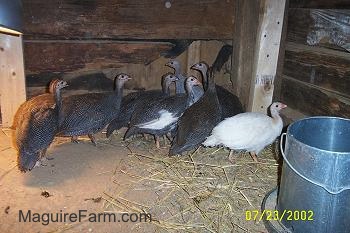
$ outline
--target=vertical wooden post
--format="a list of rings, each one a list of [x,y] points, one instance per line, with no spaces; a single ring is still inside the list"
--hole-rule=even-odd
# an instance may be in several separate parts
[[[255,59],[254,60],[255,53],[257,33],[260,21],[263,14],[265,2],[264,0],[235,0],[235,10],[234,14],[235,18],[234,23],[233,48],[231,80],[235,94],[239,97],[245,109],[248,111],[249,96],[251,85],[252,75]]]
[[[264,13],[261,21],[257,35],[257,40],[255,56],[255,62],[253,70],[248,109],[255,112],[261,112],[266,113],[268,107],[272,102],[274,86],[274,80],[276,76],[281,39],[284,16],[284,12],[286,4],[286,0],[266,0],[264,9]]]
[[[11,127],[14,115],[18,107],[26,100],[25,81],[22,40],[22,36],[16,36],[4,34],[0,33],[0,101],[2,121],[2,127]]]
[[[273,95],[274,85],[274,81],[276,74],[278,58],[279,53],[286,0],[237,0],[235,16],[235,28],[233,38],[233,43],[234,51],[232,70],[232,80],[235,90],[247,111],[253,111],[266,113],[267,107],[271,104]]]

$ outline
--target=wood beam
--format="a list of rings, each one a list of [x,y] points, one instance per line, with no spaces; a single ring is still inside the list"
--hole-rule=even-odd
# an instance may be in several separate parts
[[[260,22],[257,34],[257,38],[254,56],[254,66],[251,78],[251,84],[248,108],[249,111],[267,113],[267,108],[272,102],[274,87],[274,80],[276,76],[280,49],[281,39],[286,1],[284,0],[265,0],[264,13]]]
[[[2,121],[2,127],[10,127],[12,124],[14,116],[19,106],[26,100],[25,83],[24,64],[23,59],[22,36],[14,36],[0,33],[0,101]]]

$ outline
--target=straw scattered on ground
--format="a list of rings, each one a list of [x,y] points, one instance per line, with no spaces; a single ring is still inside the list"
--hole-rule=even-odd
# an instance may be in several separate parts
[[[104,206],[106,212],[129,213],[141,213],[150,214],[152,221],[147,223],[139,223],[134,226],[140,228],[147,224],[151,224],[155,232],[266,232],[262,222],[247,221],[245,215],[247,210],[260,210],[261,203],[266,193],[277,185],[278,164],[276,162],[276,149],[274,144],[266,148],[259,156],[259,163],[255,163],[247,153],[236,153],[234,163],[230,162],[228,158],[229,151],[222,148],[205,148],[201,147],[195,151],[179,157],[167,157],[168,146],[162,149],[156,149],[152,140],[146,140],[141,137],[126,141],[121,141],[121,136],[113,135],[111,140],[102,142],[104,146],[126,146],[129,152],[126,158],[117,164],[110,184],[104,193],[103,197],[105,201]]]

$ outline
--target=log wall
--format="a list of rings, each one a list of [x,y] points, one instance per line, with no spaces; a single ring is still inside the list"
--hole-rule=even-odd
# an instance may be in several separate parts
[[[52,78],[62,78],[72,83],[66,91],[77,93],[81,91],[102,91],[111,89],[113,85],[113,77],[120,72],[126,72],[132,76],[133,80],[127,83],[126,89],[139,89],[160,88],[160,77],[166,72],[173,71],[163,65],[170,59],[165,57],[170,57],[179,59],[183,65],[184,73],[188,70],[189,62],[198,62],[203,59],[210,64],[215,58],[221,46],[227,43],[231,44],[234,26],[234,1],[208,0],[189,1],[183,0],[170,1],[148,0],[143,1],[129,0],[52,0],[48,1],[40,0],[23,0],[24,24],[24,55],[28,98],[43,92]],[[197,57],[198,61],[189,58],[187,48],[194,40],[201,40],[201,56]],[[218,79],[225,83],[227,78],[223,72]]]
[[[283,72],[280,91],[275,94],[276,99],[280,99],[293,108],[307,115],[330,115],[350,118],[350,6],[349,1],[320,1],[290,0],[290,6],[288,16],[288,24]]]

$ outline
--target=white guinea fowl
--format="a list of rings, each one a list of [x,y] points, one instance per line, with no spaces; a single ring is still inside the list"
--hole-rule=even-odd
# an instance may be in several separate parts
[[[254,160],[257,161],[256,155],[268,145],[274,142],[276,138],[280,135],[283,127],[283,122],[278,112],[288,106],[279,102],[275,102],[270,107],[271,117],[262,113],[250,112],[242,113],[226,119],[219,123],[212,131],[211,135],[202,144],[209,147],[222,145],[231,149],[230,156],[232,155],[232,150],[244,150],[249,152]]]

